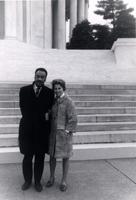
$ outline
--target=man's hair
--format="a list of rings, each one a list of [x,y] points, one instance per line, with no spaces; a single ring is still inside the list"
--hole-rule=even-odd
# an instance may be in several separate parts
[[[66,84],[64,80],[60,79],[54,79],[52,82],[52,88],[54,91],[54,87],[57,83],[58,84],[62,87],[65,92],[66,88]]]
[[[48,74],[48,73],[46,69],[44,68],[37,68],[35,71],[35,75],[37,71],[42,71],[46,73],[46,77]]]

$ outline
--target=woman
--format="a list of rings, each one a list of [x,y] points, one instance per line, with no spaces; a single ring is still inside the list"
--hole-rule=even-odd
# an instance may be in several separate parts
[[[57,80],[53,80],[52,85],[55,97],[55,101],[51,112],[51,127],[50,146],[49,150],[50,158],[50,178],[46,185],[47,187],[51,187],[54,183],[55,178],[54,178],[56,163],[56,159],[58,158],[62,158],[62,168],[63,170],[60,188],[61,191],[66,191],[67,189],[67,182],[66,182],[69,166],[69,159],[72,155],[72,140],[73,134],[76,130],[77,120],[77,118],[74,105],[72,101],[65,92],[66,88],[65,82],[61,79],[55,79]]]

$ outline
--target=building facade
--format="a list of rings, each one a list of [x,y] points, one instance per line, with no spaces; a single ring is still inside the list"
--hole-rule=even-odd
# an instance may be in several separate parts
[[[7,0],[3,1],[0,1],[0,24],[1,22],[0,31],[0,39],[14,38],[20,41],[35,45],[44,48],[49,49],[53,48],[60,49],[65,49],[66,45],[66,19],[69,19],[70,28],[69,29],[69,35],[71,36],[73,28],[75,27],[75,25],[88,17],[88,8],[89,4],[88,0],[12,0],[8,1]]]

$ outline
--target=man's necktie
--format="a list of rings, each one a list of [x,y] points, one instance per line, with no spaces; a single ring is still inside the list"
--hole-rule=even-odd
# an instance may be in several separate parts
[[[35,95],[36,93],[36,97],[38,97],[40,92],[40,88],[38,86],[36,89]]]

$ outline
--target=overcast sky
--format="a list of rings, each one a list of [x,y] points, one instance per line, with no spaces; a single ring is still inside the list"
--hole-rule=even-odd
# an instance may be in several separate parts
[[[89,0],[89,20],[92,24],[97,23],[105,24],[105,23],[102,18],[101,16],[97,15],[96,15],[92,12],[95,12],[93,11],[97,9],[96,4],[97,4],[97,0]],[[136,17],[136,0],[123,0],[125,4],[126,3],[129,5],[126,7],[130,7],[134,8],[134,11],[133,13]]]

